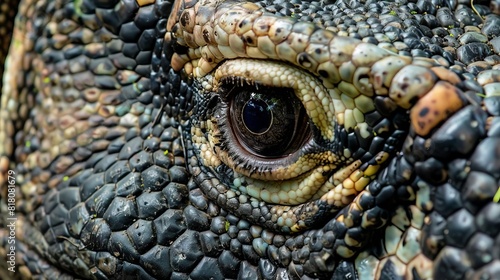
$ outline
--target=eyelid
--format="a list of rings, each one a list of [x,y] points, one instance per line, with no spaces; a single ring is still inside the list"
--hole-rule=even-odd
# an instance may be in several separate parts
[[[281,62],[256,60],[252,59],[235,59],[225,62],[216,69],[214,76],[214,83],[213,88],[216,92],[219,88],[222,80],[228,77],[238,77],[251,84],[256,83],[271,87],[292,88],[298,99],[302,102],[307,114],[313,123],[319,130],[323,138],[328,141],[333,141],[334,136],[335,116],[332,99],[325,88],[318,79],[306,72]]]

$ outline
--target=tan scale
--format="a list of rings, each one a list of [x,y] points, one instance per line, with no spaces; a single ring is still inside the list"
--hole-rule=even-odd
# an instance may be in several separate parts
[[[482,86],[492,83],[500,82],[500,69],[496,70],[490,70],[482,71],[482,72],[478,74],[476,81]]]
[[[433,87],[436,81],[436,77],[434,73],[425,67],[414,65],[409,65],[402,68],[394,77],[391,82],[389,96],[400,106],[406,109],[411,108],[411,101],[424,95]]]
[[[464,104],[460,96],[464,94],[458,89],[449,83],[440,80],[425,96],[423,96],[411,110],[410,114],[411,118],[412,127],[418,135],[425,136],[435,127],[444,120],[448,118],[454,112],[463,107]]]

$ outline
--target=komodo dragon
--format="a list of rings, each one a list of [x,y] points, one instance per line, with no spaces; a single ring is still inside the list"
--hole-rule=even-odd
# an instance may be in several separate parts
[[[362,279],[500,279],[500,6],[498,0],[339,1],[269,0],[247,2],[216,0],[21,0],[2,0],[0,7],[1,61],[5,59],[0,110],[0,174],[1,194],[0,231],[1,279],[8,279]]]

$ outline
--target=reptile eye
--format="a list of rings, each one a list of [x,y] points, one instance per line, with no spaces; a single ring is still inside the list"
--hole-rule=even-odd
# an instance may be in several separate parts
[[[301,103],[290,88],[280,88],[248,86],[239,86],[229,83],[221,88],[222,91],[231,92],[229,110],[229,119],[232,128],[232,132],[240,145],[251,154],[265,158],[273,158],[286,156],[294,152],[301,147],[310,134],[307,115]]]
[[[227,60],[218,67],[213,75],[208,75],[199,81],[204,90],[199,99],[200,104],[207,104],[208,110],[199,115],[200,123],[192,129],[193,141],[205,166],[216,169],[224,165],[234,171],[235,176],[242,176],[249,180],[263,180],[276,182],[276,189],[280,183],[296,185],[296,180],[301,181],[308,177],[333,170],[337,158],[329,151],[320,150],[319,141],[333,141],[335,121],[330,93],[316,77],[302,70],[281,62],[247,59]],[[314,191],[307,191],[309,199],[317,191],[314,185]],[[284,203],[298,203],[294,199]],[[316,180],[317,187],[324,181]],[[252,186],[256,186],[257,181],[253,181]],[[259,196],[251,191],[253,197]],[[262,199],[270,201],[265,195]],[[318,163],[318,157],[323,161]]]

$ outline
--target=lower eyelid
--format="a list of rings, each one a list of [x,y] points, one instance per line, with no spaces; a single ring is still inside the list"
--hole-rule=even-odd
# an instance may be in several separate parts
[[[276,181],[287,180],[294,178],[308,172],[318,166],[317,162],[313,159],[319,155],[317,154],[310,156],[306,154],[308,153],[307,149],[302,148],[302,150],[295,153],[284,158],[270,160],[257,158],[254,156],[247,154],[243,154],[242,150],[234,143],[238,140],[230,139],[221,140],[225,142],[228,147],[224,148],[219,147],[218,145],[214,146],[216,157],[237,172],[248,177],[260,180]],[[324,156],[325,158],[336,159],[334,155],[328,152]],[[304,156],[300,156],[301,153],[306,153]]]
[[[260,200],[270,203],[282,205],[297,205],[320,197],[330,190],[333,186],[330,184],[326,184],[329,178],[324,176],[325,168],[323,167],[318,167],[304,175],[292,180],[286,181],[265,181],[252,179],[238,174],[234,177],[238,178],[242,182],[246,182],[248,185],[241,185],[238,190]],[[336,167],[332,165],[331,167],[326,168],[332,170]],[[325,188],[325,184],[329,186],[329,188]]]

